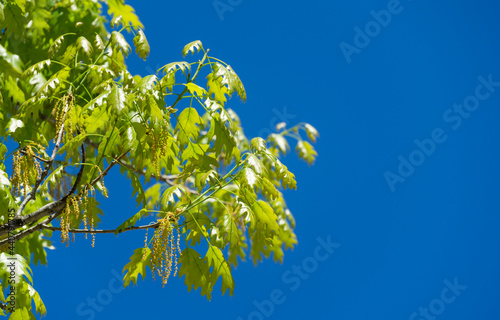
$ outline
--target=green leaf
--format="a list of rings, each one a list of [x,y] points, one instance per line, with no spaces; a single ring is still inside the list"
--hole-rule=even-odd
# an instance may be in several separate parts
[[[18,85],[18,79],[15,79],[9,76],[4,82],[4,88],[7,92],[8,93],[7,97],[12,98],[13,102],[16,103],[20,103],[22,104],[25,100],[25,95],[23,91]]]
[[[147,210],[143,208],[141,210],[125,221],[119,226],[117,227],[115,231],[115,235],[117,235],[123,231],[125,229],[129,228],[133,226],[143,217],[149,214]]]
[[[251,168],[258,174],[262,175],[266,175],[267,174],[267,170],[260,159],[255,155],[251,153],[247,153],[247,161]]]
[[[211,141],[215,135],[214,149],[217,154],[221,154],[223,149],[225,151],[226,155],[225,159],[226,163],[230,163],[233,155],[237,161],[239,161],[240,153],[236,143],[236,140],[232,133],[221,120],[215,117],[212,117],[210,130],[207,136],[209,141]]]
[[[309,142],[300,140],[297,144],[296,148],[296,152],[297,152],[300,158],[304,160],[310,164],[314,163],[317,153],[313,147]]]
[[[198,138],[200,129],[198,128],[203,125],[203,119],[199,115],[195,109],[191,107],[187,107],[189,108],[184,109],[178,117],[178,121],[175,130],[178,139],[181,144],[185,144],[188,143],[190,138],[197,140],[196,139]]]
[[[182,56],[184,57],[190,52],[194,55],[195,52],[199,52],[203,47],[201,41],[197,40],[188,44],[183,48],[182,52]]]
[[[215,226],[211,220],[206,214],[199,212],[193,212],[189,211],[188,213],[185,213],[185,221],[186,227],[185,225],[186,230],[189,230],[189,233],[186,239],[191,245],[198,245],[201,241],[202,237],[208,236],[207,230],[215,228]]]
[[[174,195],[178,198],[180,199],[184,193],[185,195],[186,193],[185,186],[181,185],[173,185],[164,191],[160,199],[164,205],[165,206],[166,206],[170,203],[174,204],[175,200]]]
[[[239,77],[234,71],[229,64],[228,66],[227,64],[227,69],[231,80],[231,84],[232,88],[234,88],[242,101],[245,102],[247,98],[245,89],[242,82]]]
[[[130,46],[122,34],[114,30],[111,34],[111,43],[118,49],[122,51],[125,55],[125,56],[129,54],[130,50]]]
[[[272,145],[278,148],[283,155],[286,155],[290,148],[286,138],[279,134],[271,133],[267,139]]]
[[[151,250],[148,248],[139,248],[134,250],[134,254],[130,257],[130,262],[123,268],[122,273],[127,271],[123,279],[123,283],[124,287],[129,286],[131,281],[134,286],[137,282],[138,277],[141,273],[143,280],[144,280],[146,273],[146,266],[151,269],[151,258],[150,260]]]
[[[210,146],[207,144],[202,144],[188,143],[188,144],[187,148],[183,151],[182,156],[182,161],[184,161],[192,159],[199,159],[206,153]]]
[[[234,213],[224,209],[224,214],[222,218],[221,233],[223,237],[225,244],[229,244],[228,257],[227,261],[232,265],[236,266],[238,262],[237,259],[239,257],[243,260],[245,260],[245,253],[244,249],[246,248],[245,238],[242,233],[243,231],[240,230],[236,224],[238,217],[240,206],[237,206]],[[232,211],[232,208],[228,209]]]
[[[187,70],[190,71],[190,65],[188,62],[182,61],[180,62],[175,62],[169,63],[158,69],[157,73],[161,70],[163,70],[164,73],[168,73],[172,71],[174,72],[178,70],[182,70],[183,71]]]
[[[241,182],[252,189],[258,185],[260,179],[255,172],[255,171],[250,168],[244,168],[242,171],[242,175]]]
[[[204,259],[202,259],[199,253],[193,249],[189,248],[185,248],[182,252],[179,258],[180,267],[179,272],[179,278],[185,275],[185,284],[187,287],[189,293],[192,289],[196,290],[201,287],[201,294],[207,296],[207,300],[211,300],[211,293],[213,288],[210,284],[211,278],[210,271]]]
[[[228,263],[225,259],[220,249],[214,246],[210,246],[206,254],[205,259],[207,261],[208,267],[212,267],[211,282],[213,287],[220,276],[222,279],[222,294],[224,295],[227,290],[229,290],[229,295],[233,296],[234,288],[235,284],[231,272],[231,268]]]
[[[261,188],[263,195],[267,197],[267,198],[274,199],[278,197],[279,197],[279,192],[270,180],[264,177],[261,181]]]
[[[316,142],[317,137],[319,137],[319,133],[318,132],[313,126],[307,123],[303,125],[305,127],[308,138],[314,143]]]
[[[95,42],[94,40],[96,47],[100,50],[104,50],[105,48],[105,46],[104,42],[101,37],[97,34],[95,36]]]
[[[107,5],[108,3],[108,14],[114,16],[112,17],[117,17],[121,16],[120,20],[123,26],[132,26],[138,28],[144,28],[144,27],[135,13],[133,8],[129,5],[125,5],[122,0],[108,0]]]
[[[191,94],[196,95],[201,98],[204,97],[207,93],[205,89],[193,83],[187,83],[186,86]]]
[[[276,174],[281,181],[282,181],[282,186],[285,188],[296,189],[296,185],[295,176],[289,171],[287,167],[278,160],[276,159],[274,163],[275,169]]]
[[[77,45],[77,49],[84,53],[87,57],[91,58],[93,50],[92,45],[85,37],[81,36],[77,39],[76,43]]]
[[[63,40],[64,42],[65,35],[62,35],[55,39],[51,45],[48,50],[48,55],[51,59],[52,58],[58,53],[62,46]]]
[[[86,129],[87,133],[94,133],[98,132],[104,128],[105,128],[110,119],[106,109],[106,108],[102,106],[98,109],[94,109],[91,115],[87,118],[85,122],[86,124]],[[107,96],[107,94],[105,95],[100,96],[100,98],[103,98]],[[97,100],[99,97],[95,99]],[[97,103],[97,101],[94,102]]]
[[[257,220],[257,228],[266,231],[267,235],[274,234],[279,234],[278,218],[269,204],[261,200],[258,200],[252,204],[251,208]]]
[[[133,188],[132,197],[136,197],[137,206],[139,206],[142,202],[143,206],[146,206],[146,199],[144,191],[140,180],[135,171],[130,168],[126,166],[124,167],[128,170],[132,185]]]
[[[150,47],[145,35],[141,28],[137,33],[133,40],[136,50],[136,54],[138,54],[140,58],[146,60],[146,59],[150,52]]]
[[[173,92],[173,87],[175,84],[175,71],[170,71],[166,73],[166,74],[160,81],[160,83],[162,87],[167,89],[169,92]]]
[[[223,79],[222,77],[217,75],[216,73],[212,72],[207,77],[207,85],[209,89],[208,94],[210,98],[215,100],[222,104],[222,105],[226,103],[227,100],[226,95],[230,95],[230,93],[227,87],[222,83]]]
[[[158,80],[158,78],[154,75],[148,75],[141,79],[137,84],[134,89],[140,93],[145,94],[152,91],[155,87]]]
[[[120,113],[125,109],[126,105],[126,98],[124,92],[122,88],[118,86],[115,86],[113,90],[110,93],[108,97],[108,105],[114,110],[118,111],[118,113]]]
[[[265,152],[267,149],[265,140],[260,137],[256,137],[252,139],[250,143],[251,149],[254,152]]]
[[[205,186],[207,182],[216,181],[217,181],[218,175],[216,171],[212,169],[204,172],[200,172],[196,175],[195,184],[198,189],[198,191],[201,191]]]
[[[24,37],[24,27],[27,23],[27,19],[24,14],[24,8],[20,7],[12,1],[7,1],[5,4],[3,12],[4,12],[4,20],[1,28],[5,30],[5,37],[12,33],[22,37]]]
[[[15,282],[18,283],[21,281],[27,281],[31,284],[33,283],[31,275],[32,271],[27,262],[25,258],[18,254],[12,256],[4,252],[0,253],[0,270],[7,270],[5,266],[9,265],[13,260],[9,258],[15,258],[14,270],[15,272]],[[5,278],[2,278],[2,282],[4,282]]]
[[[9,319],[12,320],[36,320],[36,319],[32,313],[25,307],[21,308],[16,308],[14,312],[10,315]]]
[[[41,73],[44,69],[49,67],[51,64],[51,60],[49,59],[45,59],[47,60],[43,60],[35,64],[30,67],[24,72],[22,76],[25,77],[32,76],[36,74]]]

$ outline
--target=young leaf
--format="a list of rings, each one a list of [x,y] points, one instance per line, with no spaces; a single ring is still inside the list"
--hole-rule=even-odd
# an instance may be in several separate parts
[[[202,49],[202,45],[201,41],[197,40],[188,44],[183,48],[182,52],[182,56],[185,57],[190,51],[194,56],[195,51],[198,52]]]
[[[319,137],[319,134],[317,130],[311,125],[307,123],[303,125],[305,127],[308,138],[314,143],[316,142],[316,138]]]
[[[257,200],[259,201],[254,202],[251,208],[256,217],[257,221],[257,228],[260,228],[261,230],[265,230],[267,234],[275,234],[279,233],[278,218],[270,205],[262,200]]]
[[[127,42],[122,34],[116,31],[113,31],[111,35],[111,41],[114,46],[118,49],[122,51],[125,55],[125,56],[128,55],[128,54],[130,50],[130,46]]]
[[[184,109],[178,117],[178,122],[175,128],[175,132],[178,134],[177,138],[181,144],[187,144],[190,138],[197,139],[199,134],[199,126],[203,125],[203,119],[199,115],[195,109],[191,107],[187,107],[189,108]]]
[[[176,71],[179,69],[183,71],[187,70],[190,71],[190,65],[188,62],[183,61],[179,62],[173,62],[165,65],[159,69],[158,69],[157,73],[158,72],[162,69],[164,73],[168,73],[172,71]]]
[[[82,51],[85,55],[90,58],[92,55],[93,50],[92,45],[85,37],[81,36],[77,39],[76,44],[77,42],[77,48]]]
[[[118,113],[121,113],[125,108],[126,98],[122,88],[118,86],[115,86],[113,90],[110,93],[108,97],[108,105],[114,110],[118,111]]]
[[[201,98],[203,98],[207,93],[205,89],[193,83],[187,83],[186,86],[191,94],[196,95]]]
[[[224,295],[227,290],[229,290],[229,295],[232,296],[234,291],[234,281],[231,272],[231,268],[228,263],[225,259],[221,251],[218,247],[213,246],[209,246],[208,250],[205,257],[209,268],[213,266],[211,277],[211,284],[213,287],[220,276],[222,279],[222,294]]]
[[[117,17],[121,16],[120,22],[124,26],[132,26],[138,28],[142,28],[144,27],[135,13],[133,8],[129,5],[125,5],[122,0],[108,0],[107,5],[108,3],[108,14],[114,16],[112,17]]]
[[[150,47],[145,35],[141,28],[137,33],[133,40],[134,44],[136,48],[136,54],[138,54],[140,58],[146,60],[146,59],[150,52]]]
[[[204,259],[202,259],[199,253],[193,249],[189,248],[185,248],[182,252],[179,258],[179,262],[181,265],[178,273],[179,277],[185,276],[185,284],[187,287],[189,293],[192,289],[196,290],[201,287],[201,294],[207,296],[207,300],[211,300],[211,295],[213,287],[210,284],[211,279],[210,275],[210,271]]]
[[[230,95],[230,93],[227,87],[223,84],[223,80],[222,76],[218,76],[216,73],[212,72],[207,77],[207,85],[209,89],[209,90],[208,94],[210,98],[215,100],[224,105],[227,100],[226,96],[224,95]]]
[[[317,153],[313,147],[309,142],[300,140],[297,144],[296,148],[296,152],[297,152],[300,158],[304,160],[310,164],[314,163]]]
[[[125,221],[119,226],[117,227],[115,231],[115,235],[117,235],[123,231],[123,230],[131,227],[135,225],[143,216],[148,215],[148,211],[144,208]]]
[[[142,274],[143,281],[146,274],[146,266],[151,269],[151,258],[150,260],[151,250],[148,248],[139,248],[134,250],[134,254],[130,257],[130,262],[123,268],[122,273],[127,271],[123,279],[123,283],[124,287],[129,286],[131,281],[135,285],[137,281],[139,274]]]

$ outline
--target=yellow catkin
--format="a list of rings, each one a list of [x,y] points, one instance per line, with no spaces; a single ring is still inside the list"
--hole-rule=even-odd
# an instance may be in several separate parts
[[[62,135],[66,143],[73,138],[73,134],[75,125],[73,122],[74,104],[74,99],[71,94],[63,97],[59,100],[54,108],[53,114],[56,121],[55,129],[56,134],[54,138],[54,142],[56,142],[58,138],[58,135],[63,125],[64,125],[64,129]]]
[[[21,184],[21,169],[20,156],[20,152],[15,152],[13,155],[13,174],[11,179],[12,189],[12,195],[16,197],[16,196],[20,196]]]
[[[88,192],[86,188],[84,188],[84,191],[82,197],[81,203],[83,212],[82,213],[83,217],[82,218],[84,226],[84,230],[88,230],[88,222],[87,218],[88,204],[89,200],[88,199]],[[87,233],[85,233],[85,239],[87,239]]]
[[[94,222],[93,220],[93,216],[90,216],[90,232],[92,236],[92,243],[91,245],[94,249],[95,243],[95,233],[91,232],[94,231],[93,222]]]
[[[66,243],[66,246],[69,246],[68,236],[69,234],[68,229],[69,231],[70,223],[70,215],[71,211],[69,201],[67,201],[62,213],[60,222],[61,226],[61,241],[62,243]]]
[[[168,132],[168,123],[166,119],[164,119],[157,130],[153,128],[150,129],[149,125],[146,125],[147,134],[151,139],[151,160],[152,164],[155,169],[157,176],[160,176],[161,172],[160,166],[161,158],[167,156],[168,152],[168,147],[167,140],[169,135]]]
[[[84,230],[89,231],[92,236],[92,248],[95,244],[95,233],[93,233],[94,229],[93,208],[95,205],[94,201],[95,191],[94,187],[90,185],[86,185],[83,190],[83,193],[81,197],[81,204],[82,218],[84,226]],[[85,239],[87,239],[89,233],[85,233]]]
[[[148,230],[150,229],[146,228],[146,231],[144,243],[144,247],[142,261],[144,261],[146,257],[148,242],[147,243],[148,237]]]
[[[165,286],[172,272],[174,268],[174,277],[177,273],[178,269],[178,255],[180,255],[180,232],[174,233],[175,226],[171,223],[176,221],[172,213],[168,213],[166,217],[158,221],[158,225],[152,238],[151,259],[153,278],[155,279],[156,275],[161,277],[163,286]]]
[[[33,147],[43,149],[39,144],[31,142],[29,145],[24,148],[22,152],[18,151],[13,154],[13,174],[11,178],[12,189],[11,191],[13,196],[22,196],[26,197],[28,192],[30,188],[30,178],[34,177],[39,180],[42,171],[41,166],[37,159],[35,158],[36,154]]]

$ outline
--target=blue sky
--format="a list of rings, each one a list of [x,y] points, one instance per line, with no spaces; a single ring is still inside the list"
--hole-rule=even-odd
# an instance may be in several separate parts
[[[247,137],[266,134],[280,116],[291,124],[301,121],[312,123],[322,134],[316,146],[320,158],[310,167],[292,154],[284,162],[296,176],[299,190],[286,192],[288,205],[296,217],[299,246],[286,254],[282,265],[267,261],[256,268],[250,263],[240,264],[233,274],[236,284],[233,298],[215,289],[211,303],[197,292],[188,293],[182,279],[171,279],[166,287],[148,277],[133,288],[117,289],[116,273],[120,273],[135,248],[142,246],[143,232],[97,236],[95,249],[81,237],[67,249],[54,238],[57,249],[49,253],[49,266],[34,268],[35,286],[44,300],[51,319],[91,319],[91,309],[95,319],[183,318],[234,319],[299,319],[303,318],[351,320],[378,319],[497,319],[499,312],[500,222],[499,149],[500,85],[499,4],[491,1],[384,1],[291,1],[263,2],[239,0],[202,1],[129,1],[143,21],[152,52],[147,62],[132,57],[128,63],[132,72],[146,76],[168,62],[181,60],[180,51],[186,43],[200,39],[213,55],[231,64],[242,79],[248,94],[248,103],[240,104],[235,97],[228,104],[241,116]],[[112,227],[137,211],[130,191],[116,171],[106,177],[110,198],[102,201],[106,217],[102,227]],[[98,307],[89,305],[94,298]]]

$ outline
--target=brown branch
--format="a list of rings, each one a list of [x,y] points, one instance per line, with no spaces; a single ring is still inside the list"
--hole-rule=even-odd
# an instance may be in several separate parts
[[[30,155],[32,156],[39,160],[43,162],[47,163],[51,160],[44,159],[39,156],[38,156],[34,154]],[[20,152],[26,155],[29,155],[26,151],[22,150]]]
[[[115,165],[120,162],[120,159],[127,154],[130,150],[130,149],[123,153],[111,162],[107,168],[103,171],[102,171],[100,175],[93,180],[90,184],[93,185],[96,183],[105,176],[106,176],[110,169]]]
[[[109,233],[115,233],[117,229],[99,229],[95,230],[77,229],[68,229],[67,231],[71,233],[100,233],[104,234]],[[156,228],[159,226],[159,222],[156,223],[148,225],[136,226],[132,226],[124,229],[118,232],[119,233],[120,233],[133,230],[139,230],[143,229]],[[59,227],[54,227],[46,225],[42,225],[42,228],[45,229],[55,231],[60,231],[63,230]]]
[[[64,206],[57,212],[56,213],[55,212],[51,218],[50,216],[42,222],[37,224],[36,225],[24,230],[13,236],[10,236],[5,239],[0,241],[0,246],[7,244],[7,243],[21,239],[35,232],[36,231],[41,230],[43,225],[50,222],[51,221],[61,213]]]
[[[17,229],[17,228],[29,225],[55,212],[58,212],[62,210],[66,204],[67,198],[76,191],[82,177],[84,169],[84,165],[82,164],[76,178],[74,183],[71,189],[64,197],[59,200],[50,203],[43,206],[37,210],[27,215],[15,217],[7,223],[0,225],[0,236],[8,233],[10,229]],[[24,235],[18,238],[19,239],[37,230],[31,228],[19,233]],[[85,163],[86,159],[84,146],[82,143],[81,147],[82,157],[82,163]],[[30,230],[31,231],[25,234],[23,232]],[[44,223],[48,221],[46,220]],[[54,219],[55,217],[51,218]],[[15,235],[18,236],[19,234]]]

